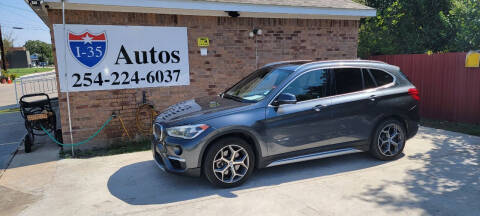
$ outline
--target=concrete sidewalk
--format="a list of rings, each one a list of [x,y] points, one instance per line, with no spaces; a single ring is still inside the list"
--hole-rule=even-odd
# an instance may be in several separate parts
[[[257,171],[245,185],[231,189],[223,189],[213,188],[205,179],[177,176],[162,172],[154,165],[150,151],[88,159],[70,159],[58,160],[58,151],[44,149],[31,153],[30,158],[44,158],[34,163],[26,163],[26,158],[21,154],[16,157],[0,182],[0,212],[4,215],[187,215],[368,215],[480,215],[480,137],[421,127],[418,135],[407,143],[404,156],[396,161],[386,162],[376,160],[363,153],[270,168]]]

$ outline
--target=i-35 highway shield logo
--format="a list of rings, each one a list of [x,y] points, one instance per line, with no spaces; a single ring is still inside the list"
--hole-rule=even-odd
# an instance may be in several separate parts
[[[98,64],[102,60],[105,55],[107,43],[106,37],[105,33],[95,35],[87,32],[80,34],[75,34],[69,31],[68,38],[68,42],[70,47],[71,53],[80,63],[89,68],[92,68]]]

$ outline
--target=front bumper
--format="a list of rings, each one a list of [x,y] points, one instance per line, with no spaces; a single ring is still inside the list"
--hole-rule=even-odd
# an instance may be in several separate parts
[[[165,141],[162,141],[163,143],[158,142],[152,139],[152,151],[155,162],[159,168],[167,172],[172,173],[191,176],[200,176],[201,171],[199,167],[192,167],[194,168],[189,167],[187,162],[184,158],[172,155],[171,156],[167,150]]]

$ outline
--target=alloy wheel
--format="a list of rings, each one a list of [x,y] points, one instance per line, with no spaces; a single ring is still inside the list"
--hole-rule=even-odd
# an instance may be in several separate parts
[[[213,172],[217,179],[225,183],[233,183],[238,181],[246,175],[249,168],[249,156],[246,150],[241,146],[231,144],[233,145],[228,145],[220,149],[215,155],[213,163]]]
[[[402,131],[398,125],[396,124],[388,124],[383,128],[379,134],[378,141],[378,147],[381,153],[386,156],[393,156],[397,154],[402,148],[402,146],[404,143],[404,136]]]

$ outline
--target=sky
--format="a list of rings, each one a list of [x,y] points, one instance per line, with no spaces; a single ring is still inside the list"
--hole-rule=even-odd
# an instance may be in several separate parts
[[[2,33],[3,35],[7,35],[12,34],[14,41],[14,46],[23,46],[27,40],[40,40],[51,44],[50,30],[30,7],[25,2],[24,0],[0,0],[0,22]],[[13,27],[19,27],[24,28],[20,30],[18,29],[13,29]]]

